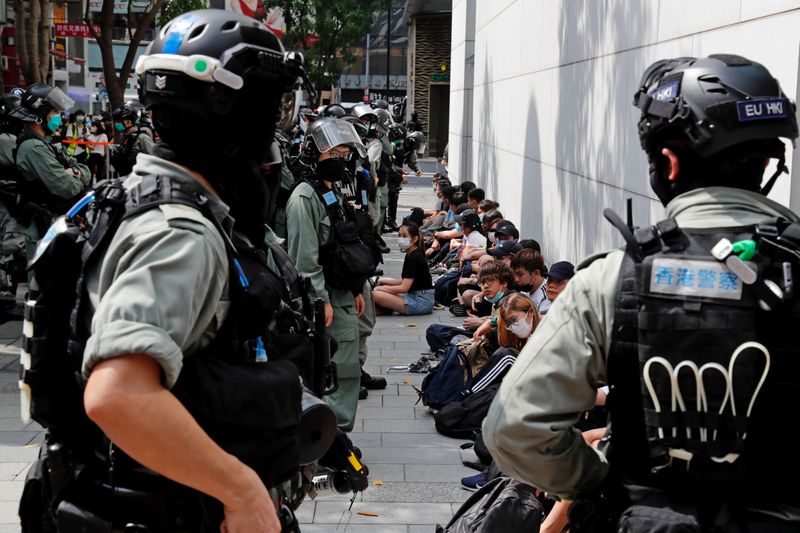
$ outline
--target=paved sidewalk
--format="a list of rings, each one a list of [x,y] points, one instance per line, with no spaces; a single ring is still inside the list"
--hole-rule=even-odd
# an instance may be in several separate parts
[[[299,512],[303,533],[341,532],[412,533],[433,532],[435,523],[445,524],[469,493],[460,488],[459,479],[476,472],[461,466],[462,455],[474,461],[474,453],[460,451],[461,441],[440,436],[435,431],[432,417],[427,408],[415,404],[418,397],[411,386],[420,386],[423,375],[403,372],[387,373],[388,367],[413,362],[426,350],[425,331],[428,325],[439,322],[457,324],[461,322],[446,311],[438,311],[426,317],[380,317],[370,341],[366,370],[371,374],[385,376],[390,383],[385,391],[370,391],[370,397],[360,402],[353,440],[364,452],[364,462],[371,468],[370,487],[348,513],[349,497],[327,496],[303,503]],[[17,506],[27,470],[37,455],[44,433],[36,423],[24,425],[19,418],[18,373],[18,349],[21,338],[21,322],[10,322],[0,326],[0,533],[19,532]],[[429,173],[421,178],[413,178],[401,195],[398,220],[409,213],[412,206],[433,207]],[[383,266],[386,276],[399,277],[403,259],[393,236],[384,236],[392,250]],[[374,513],[378,516],[364,516],[358,512]]]

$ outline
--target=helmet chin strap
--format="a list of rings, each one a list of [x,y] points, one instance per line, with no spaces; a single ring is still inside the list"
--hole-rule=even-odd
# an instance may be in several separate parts
[[[784,173],[789,174],[789,171],[785,164],[785,156],[781,155],[778,159],[777,169],[769,179],[766,184],[762,187],[760,191],[762,195],[767,196],[771,190],[780,175]]]

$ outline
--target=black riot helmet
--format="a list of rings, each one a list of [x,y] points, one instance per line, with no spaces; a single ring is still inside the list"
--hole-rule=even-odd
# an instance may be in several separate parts
[[[389,104],[386,100],[382,99],[378,99],[373,102],[372,105],[373,108],[378,109],[388,110],[389,108]]]
[[[75,105],[74,101],[62,91],[58,88],[40,84],[35,84],[28,87],[21,95],[19,106],[11,112],[10,116],[19,120],[25,123],[37,122],[39,123],[43,122],[49,113],[54,110],[63,113]]]
[[[393,119],[391,115],[386,109],[380,108],[376,108],[375,111],[379,124],[388,132],[389,129],[394,123]]]
[[[279,39],[261,23],[244,15],[224,10],[208,9],[185,13],[168,22],[157,34],[146,54],[137,59],[136,70],[140,82],[139,99],[153,114],[153,120],[160,137],[170,149],[164,155],[200,173],[214,186],[231,209],[238,227],[256,242],[263,242],[264,223],[271,217],[280,181],[280,171],[275,172],[276,154],[273,133],[283,95],[301,76],[305,79],[302,56],[286,53]]]
[[[323,116],[338,118],[342,118],[348,114],[341,105],[337,104],[332,104],[327,106],[326,106],[322,113],[322,117]]]
[[[115,122],[123,122],[124,120],[128,120],[135,124],[139,119],[139,110],[130,105],[126,104],[113,110],[112,117]]]
[[[798,133],[795,106],[784,94],[778,82],[763,65],[736,55],[713,55],[703,58],[681,58],[658,61],[645,70],[633,103],[642,112],[638,125],[640,141],[651,162],[651,184],[663,202],[667,202],[682,190],[665,190],[657,175],[660,148],[666,143],[672,142],[685,148],[689,157],[707,161],[724,152],[724,156],[713,159],[715,165],[730,166],[732,170],[746,160],[754,161],[775,158],[779,160],[779,170],[762,190],[766,195],[780,172],[784,170],[784,145],[778,138],[797,139]],[[724,175],[728,169],[717,168]]]
[[[20,106],[20,96],[13,94],[7,94],[0,97],[0,133],[6,133],[14,135],[18,135],[22,129],[22,121],[12,116],[12,113]]]
[[[332,117],[325,117],[317,120],[309,126],[304,139],[303,156],[310,162],[315,161],[320,154],[328,152],[337,146],[348,146],[362,158],[366,156],[366,149],[354,127],[349,121]]]
[[[362,142],[366,142],[369,136],[369,127],[362,123],[360,119],[352,115],[347,115],[342,119],[348,122],[353,126]]]
[[[390,126],[388,134],[390,141],[400,141],[405,139],[407,134],[407,130],[403,124],[396,123]]]
[[[361,120],[371,123],[378,122],[378,117],[374,109],[370,105],[366,104],[359,104],[351,107],[350,113]]]
[[[405,145],[408,150],[412,150],[416,152],[420,155],[424,153],[426,144],[425,137],[423,133],[419,131],[415,131],[410,133],[409,133],[405,140]]]

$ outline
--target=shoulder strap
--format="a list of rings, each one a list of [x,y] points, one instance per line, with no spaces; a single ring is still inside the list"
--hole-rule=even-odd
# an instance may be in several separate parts
[[[306,179],[305,181],[311,185],[325,208],[333,226],[340,221],[344,219],[344,213],[342,212],[342,208],[334,192],[324,187],[324,185],[318,180]]]

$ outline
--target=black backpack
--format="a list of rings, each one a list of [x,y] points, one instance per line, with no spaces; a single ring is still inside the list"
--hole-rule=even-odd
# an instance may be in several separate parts
[[[445,528],[437,525],[436,533],[514,533],[518,532],[533,533],[538,532],[544,516],[544,509],[541,503],[535,496],[535,488],[507,477],[500,477],[491,481],[471,496],[455,514]]]
[[[450,402],[439,410],[434,416],[436,430],[442,435],[454,438],[471,438],[475,433],[480,431],[483,420],[487,414],[493,400],[499,390],[500,384],[496,384],[470,395],[463,400]]]
[[[360,293],[367,279],[373,275],[378,263],[382,260],[377,244],[372,237],[374,231],[368,214],[357,212],[340,204],[333,191],[328,189],[318,180],[307,180],[314,190],[325,208],[330,221],[331,228],[327,242],[320,247],[319,255],[327,285],[331,287]]]

